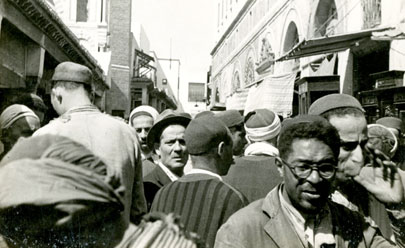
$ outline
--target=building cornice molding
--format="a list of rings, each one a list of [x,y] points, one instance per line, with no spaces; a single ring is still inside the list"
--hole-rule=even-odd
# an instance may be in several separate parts
[[[7,0],[16,8],[39,29],[47,36],[58,45],[63,52],[68,56],[71,61],[82,64],[90,68],[93,72],[95,82],[102,86],[105,90],[109,88],[105,81],[105,79],[102,68],[91,54],[82,46],[77,38],[73,33],[63,22],[51,7],[43,0]]]

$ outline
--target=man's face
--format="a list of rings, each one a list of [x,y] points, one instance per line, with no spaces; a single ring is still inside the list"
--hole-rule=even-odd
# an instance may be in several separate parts
[[[38,119],[28,116],[27,117],[21,118],[19,119],[15,122],[9,127],[7,133],[8,133],[7,138],[7,142],[12,145],[13,145],[17,142],[20,137],[30,137],[40,126]]]
[[[156,153],[160,158],[160,162],[167,167],[173,172],[178,175],[182,175],[184,167],[188,159],[188,154],[184,138],[185,127],[181,125],[175,125],[170,125],[164,129],[161,135],[159,147],[156,149]]]
[[[244,128],[242,124],[241,126],[235,127],[231,127],[230,130],[232,134],[233,145],[232,149],[235,156],[241,155],[243,151],[243,149],[247,143],[247,141],[245,137],[246,135],[245,129]]]
[[[147,136],[149,131],[153,125],[153,118],[150,116],[144,115],[143,115],[135,117],[132,121],[132,125],[136,132],[140,143],[142,152],[146,152],[146,154],[149,150],[146,140],[147,140]]]
[[[284,181],[285,189],[292,204],[299,211],[305,213],[314,213],[324,206],[331,191],[331,185],[334,178],[326,179],[322,178],[317,170],[313,169],[307,178],[303,179],[297,177],[285,163],[283,169]],[[316,139],[296,139],[291,146],[291,151],[286,161],[292,167],[311,165],[317,168],[321,165],[328,164],[335,164],[335,158],[333,153],[329,146],[322,142]]]
[[[338,131],[341,141],[341,145],[339,157],[338,169],[336,175],[339,182],[345,182],[351,179],[352,176],[358,175],[361,168],[364,164],[363,148],[360,144],[367,144],[367,124],[366,120],[363,116],[358,117],[351,115],[345,115],[343,116],[334,116],[330,117],[329,121]]]

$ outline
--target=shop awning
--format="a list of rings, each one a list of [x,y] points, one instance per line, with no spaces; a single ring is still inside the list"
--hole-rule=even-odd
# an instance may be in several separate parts
[[[355,46],[359,46],[363,41],[369,41],[374,32],[378,32],[385,31],[392,28],[386,27],[384,28],[380,28],[364,30],[357,32],[345,34],[329,36],[330,37],[323,37],[306,40],[305,39],[296,45],[288,52],[275,61],[281,61],[322,54],[331,53],[342,51]]]

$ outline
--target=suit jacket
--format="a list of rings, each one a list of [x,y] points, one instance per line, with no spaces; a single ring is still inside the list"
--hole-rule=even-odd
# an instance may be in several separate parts
[[[232,215],[226,223],[218,231],[215,243],[216,248],[230,247],[235,248],[252,248],[256,247],[260,248],[287,247],[304,247],[293,226],[282,210],[279,195],[280,185],[269,193],[265,198],[254,202]],[[396,247],[381,236],[380,232],[366,223],[361,215],[346,208],[336,203],[328,202],[332,216],[333,229],[337,247]]]
[[[148,174],[143,178],[144,189],[146,201],[148,209],[149,210],[152,204],[154,198],[156,194],[163,186],[172,182],[170,178],[167,175],[160,166],[156,165],[154,169]]]
[[[236,159],[234,164],[231,166],[227,175],[223,177],[224,181],[228,183],[240,191],[244,195],[248,198],[249,203],[264,197],[275,187],[282,182],[282,179],[275,163],[275,158],[269,156],[262,155],[258,156],[244,156]]]

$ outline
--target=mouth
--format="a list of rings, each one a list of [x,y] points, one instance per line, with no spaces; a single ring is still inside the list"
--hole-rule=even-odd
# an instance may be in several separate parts
[[[303,194],[306,197],[304,198],[311,199],[318,199],[322,196],[321,195],[319,192],[315,191],[304,191]]]

